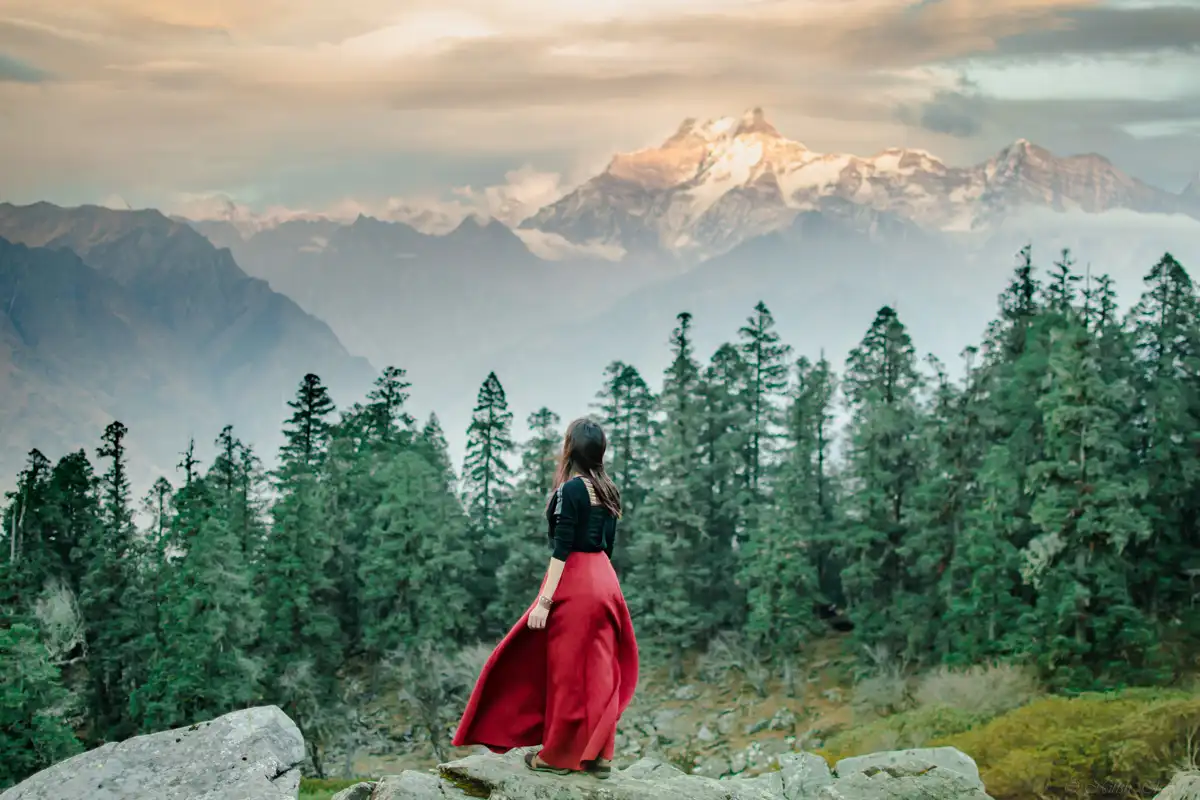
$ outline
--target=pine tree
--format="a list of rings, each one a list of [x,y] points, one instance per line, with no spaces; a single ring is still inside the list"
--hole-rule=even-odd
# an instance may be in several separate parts
[[[139,583],[138,564],[125,443],[127,429],[121,422],[114,422],[106,427],[98,456],[110,463],[99,483],[99,517],[82,546],[86,570],[82,577],[80,604],[87,632],[88,651],[89,703],[97,734],[102,740],[123,739],[135,733],[136,728],[126,711],[126,698],[139,681],[146,664],[139,649],[145,629],[141,617],[143,597]]]
[[[335,411],[326,389],[314,374],[304,378],[294,400],[288,404],[295,411],[286,423],[275,487],[277,498],[272,509],[273,524],[264,546],[257,586],[263,604],[262,653],[268,668],[270,693],[302,729],[316,770],[323,771],[323,755],[330,733],[320,725],[322,709],[336,706],[337,672],[343,661],[345,643],[336,612],[338,597],[333,565],[333,534],[327,523],[329,493],[319,468],[327,459],[332,425],[327,418]]]
[[[513,498],[504,520],[508,550],[503,565],[498,572],[496,598],[487,608],[492,630],[503,630],[512,625],[532,603],[549,559],[547,508],[553,485],[558,455],[561,448],[560,417],[546,408],[542,408],[527,417],[531,437],[522,445],[522,460]]]
[[[643,506],[641,531],[631,548],[631,567],[627,584],[630,604],[649,641],[666,657],[675,676],[681,675],[684,653],[703,642],[704,634],[713,627],[703,599],[713,577],[704,572],[695,557],[703,547],[704,517],[700,512],[704,491],[703,481],[696,468],[701,460],[700,436],[701,425],[700,368],[694,357],[690,331],[691,315],[683,312],[671,337],[673,360],[666,373],[660,403],[663,419],[660,433],[656,438],[654,489]]]
[[[463,557],[470,550],[466,540],[467,520],[453,494],[448,491],[437,468],[415,452],[406,451],[387,461],[383,468],[381,501],[372,513],[371,526],[366,533],[358,574],[362,589],[360,597],[363,641],[370,661],[374,664],[394,649],[412,647],[424,641],[461,640],[466,633],[473,632],[477,617],[467,587],[473,565]]]
[[[335,409],[327,390],[316,375],[311,373],[304,376],[295,399],[287,404],[294,411],[285,428],[286,443],[281,451],[281,459],[288,469],[311,472],[318,466],[327,452],[332,424],[329,419]]]
[[[6,789],[33,774],[81,751],[82,747],[63,717],[63,710],[68,698],[57,669],[52,663],[34,628],[24,623],[10,624],[0,617],[0,662],[0,761],[0,790]]]
[[[485,610],[497,595],[497,576],[505,560],[514,537],[513,532],[503,530],[503,521],[511,503],[513,471],[510,462],[516,448],[512,435],[512,414],[509,410],[504,390],[495,374],[490,373],[480,388],[477,401],[467,433],[467,445],[463,473],[466,506],[472,525],[473,536],[478,539],[475,579],[473,583],[474,605]],[[495,619],[484,611],[481,634],[487,636],[497,633],[490,624]]]
[[[1200,514],[1200,450],[1200,336],[1200,307],[1193,283],[1183,266],[1171,254],[1165,254],[1145,278],[1146,289],[1128,319],[1134,347],[1139,412],[1135,423],[1139,438],[1137,446],[1148,483],[1146,512],[1153,534],[1147,541],[1130,543],[1129,558],[1135,569],[1135,591],[1139,604],[1153,617],[1176,615],[1186,618],[1192,594],[1186,571],[1200,569]]]
[[[908,580],[908,565],[902,559],[905,541],[914,527],[914,496],[923,458],[920,434],[922,422],[918,406],[918,392],[921,385],[914,349],[906,329],[892,308],[881,308],[861,344],[850,353],[843,385],[851,416],[848,439],[847,468],[851,482],[846,500],[849,516],[840,555],[846,565],[842,575],[848,606],[855,624],[855,635],[865,644],[897,655],[910,653],[913,646],[904,599],[916,589]]]
[[[207,475],[182,488],[174,499],[171,539],[181,550],[163,571],[160,587],[159,648],[146,681],[132,692],[130,704],[149,730],[163,730],[205,720],[251,704],[260,694],[261,667],[253,649],[259,637],[262,616],[245,548],[246,532],[239,527],[246,512],[240,492],[244,481],[234,472],[239,462],[230,458],[236,447],[227,427],[217,442],[226,445]]]
[[[508,462],[515,448],[511,435],[512,414],[509,410],[505,392],[494,372],[489,374],[481,387],[468,431],[467,455],[464,465],[463,479],[466,485],[467,505],[475,525],[486,536],[491,534],[497,525],[511,494],[512,470]]]
[[[742,340],[740,347],[742,358],[746,366],[745,381],[740,397],[744,405],[747,425],[744,456],[746,481],[751,492],[757,496],[764,479],[768,463],[780,434],[781,413],[780,404],[787,389],[791,348],[782,343],[775,329],[774,319],[765,304],[761,301],[756,304],[753,313],[739,332]]]
[[[752,419],[742,394],[748,381],[749,367],[736,347],[726,343],[716,351],[698,387],[701,401],[698,409],[700,461],[694,468],[702,491],[697,509],[705,521],[700,544],[691,557],[696,568],[713,577],[706,601],[708,615],[702,636],[706,639],[720,630],[733,629],[742,626],[745,606],[744,589],[736,583],[738,538],[746,534],[745,518],[753,499],[748,455]]]
[[[1153,630],[1131,600],[1125,551],[1131,543],[1148,539],[1151,530],[1140,509],[1146,491],[1145,478],[1137,473],[1134,451],[1122,418],[1133,405],[1129,382],[1107,380],[1096,333],[1088,331],[1083,319],[1068,310],[1065,327],[1055,334],[1050,355],[1050,391],[1039,401],[1046,423],[1046,457],[1030,469],[1038,491],[1030,515],[1041,534],[1031,542],[1026,571],[1039,593],[1033,618],[1039,634],[1033,648],[1053,683],[1076,689],[1093,688],[1138,675],[1154,642]]]
[[[8,562],[8,589],[16,600],[27,604],[46,581],[61,574],[65,567],[48,541],[50,534],[46,513],[48,509],[51,469],[49,460],[35,448],[28,455],[26,467],[18,474],[16,490],[7,494],[9,502],[0,519],[0,542],[7,542],[0,559]]]
[[[613,552],[613,566],[620,575],[625,575],[630,566],[629,553],[638,531],[638,516],[650,483],[651,458],[653,453],[654,419],[657,399],[635,367],[615,360],[606,368],[603,387],[596,395],[597,420],[605,427],[608,437],[609,472],[622,494],[622,518],[620,524],[620,545]]]
[[[971,594],[971,574],[955,569],[957,550],[967,542],[967,521],[969,513],[980,506],[976,483],[986,447],[978,417],[978,384],[973,347],[965,352],[965,381],[963,386],[954,385],[937,359],[929,359],[936,381],[922,433],[923,448],[929,456],[914,495],[914,526],[902,546],[900,557],[909,567],[910,593],[904,605],[913,610],[910,640],[918,643],[914,647],[931,660],[945,662],[973,641],[978,622],[974,616],[959,617],[956,605]]]
[[[368,534],[375,524],[374,513],[394,489],[387,484],[396,459],[414,443],[413,420],[405,406],[410,386],[402,369],[388,367],[377,379],[364,405],[355,404],[331,431],[329,453],[324,467],[328,504],[327,517],[331,527],[334,556],[329,567],[337,586],[336,614],[350,653],[359,653],[366,645],[362,619],[363,597],[368,590],[360,581],[361,565],[375,557],[368,550]]]
[[[1042,457],[1043,421],[1037,399],[1044,394],[1050,336],[1060,317],[1047,310],[1048,299],[1040,282],[1035,278],[1031,247],[1021,249],[1012,279],[999,299],[1000,314],[989,326],[979,368],[972,371],[968,390],[984,447],[974,490],[978,502],[966,511],[962,540],[955,548],[945,576],[945,591],[955,596],[947,611],[945,631],[947,661],[965,663],[1028,651],[1028,635],[1021,624],[1036,595],[1021,575],[1021,555],[1036,533],[1029,516],[1034,494],[1028,470]],[[1062,278],[1060,261],[1059,295],[1076,282]]]
[[[823,359],[815,366],[802,357],[797,364],[797,384],[787,418],[788,439],[772,503],[772,513],[751,531],[746,546],[739,551],[741,584],[747,587],[748,616],[746,630],[757,647],[773,659],[791,681],[793,661],[799,648],[818,633],[814,608],[823,601],[820,579],[822,566],[827,568],[832,526],[831,500],[826,467],[828,436],[835,383],[829,365]]]
[[[444,433],[436,414],[431,413],[416,440],[416,449],[444,478],[448,487],[456,486],[457,480],[448,451],[448,447]]]
[[[215,512],[224,517],[224,524],[237,538],[242,560],[249,564],[257,560],[265,539],[265,531],[259,494],[263,480],[261,465],[251,448],[234,435],[232,426],[225,426],[216,440],[217,456],[209,473],[208,491],[212,493]]]

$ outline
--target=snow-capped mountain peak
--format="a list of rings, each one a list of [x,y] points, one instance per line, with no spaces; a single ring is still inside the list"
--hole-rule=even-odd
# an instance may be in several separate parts
[[[818,153],[781,134],[759,107],[740,115],[701,122],[689,118],[661,145],[615,156],[604,172],[526,220],[522,226],[558,235],[574,243],[618,243],[628,251],[643,248],[671,251],[689,257],[712,256],[745,239],[786,226],[800,211],[817,210],[835,200],[894,215],[933,230],[967,230],[984,227],[1020,204],[1095,212],[1115,208],[1149,211],[1176,210],[1183,198],[1155,189],[1123,173],[1104,158],[1094,154],[1060,157],[1022,137],[1011,143],[981,165],[952,167],[924,149],[888,148],[868,157],[837,153]]]

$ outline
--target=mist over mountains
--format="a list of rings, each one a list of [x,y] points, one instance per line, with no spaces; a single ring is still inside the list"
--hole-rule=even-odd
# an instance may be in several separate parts
[[[618,359],[634,364],[653,385],[667,362],[666,340],[678,311],[691,311],[701,358],[732,337],[757,300],[765,300],[797,354],[843,359],[883,303],[897,306],[920,351],[930,351],[953,367],[962,346],[977,340],[1021,246],[1032,241],[1036,264],[1047,268],[1063,247],[1071,248],[1081,267],[1114,277],[1123,302],[1133,302],[1145,272],[1167,250],[1188,266],[1200,263],[1200,201],[1194,189],[1175,195],[1125,175],[1100,155],[1058,157],[1028,142],[1017,142],[980,166],[952,168],[922,150],[888,150],[869,158],[815,153],[781,135],[757,109],[739,118],[685,123],[660,147],[614,157],[606,171],[512,227],[469,217],[448,233],[434,235],[404,223],[361,215],[349,221],[308,214],[253,226],[232,218],[181,220],[150,211],[0,205],[0,427],[5,431],[0,472],[11,477],[31,446],[59,452],[93,444],[111,417],[129,424],[135,459],[168,474],[191,435],[204,446],[229,422],[269,460],[295,386],[306,371],[320,374],[340,406],[361,398],[379,369],[391,364],[408,370],[415,414],[437,411],[457,459],[479,383],[495,369],[507,391],[522,436],[525,415],[545,404],[565,418],[586,412],[608,362]],[[531,244],[535,235],[568,244],[556,254]]]
[[[368,384],[375,372],[365,359],[350,355],[327,325],[261,280],[246,276],[230,255],[193,230],[154,211],[123,212],[94,207],[68,209],[43,203],[21,207],[0,203],[0,361],[5,379],[0,391],[0,426],[5,432],[0,464],[4,475],[13,475],[30,447],[45,448],[49,454],[93,446],[104,425],[116,418],[129,425],[132,462],[155,474],[170,473],[191,436],[202,453],[223,425],[234,422],[249,440],[272,448],[295,386],[306,371],[317,371],[335,391],[350,392]]]

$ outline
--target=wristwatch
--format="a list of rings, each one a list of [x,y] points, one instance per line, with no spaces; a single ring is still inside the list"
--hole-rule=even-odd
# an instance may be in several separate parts
[[[549,610],[553,604],[553,600],[545,595],[541,595],[538,600],[538,604],[542,607]]]

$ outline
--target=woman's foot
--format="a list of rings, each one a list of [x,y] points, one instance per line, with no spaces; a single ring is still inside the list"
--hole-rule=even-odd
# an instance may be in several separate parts
[[[594,761],[585,763],[585,770],[600,779],[606,779],[612,776],[611,762],[606,759],[599,758]]]
[[[541,760],[536,752],[530,752],[525,754],[524,761],[528,768],[533,771],[539,771],[559,775],[567,775],[572,772],[568,769],[562,769],[553,767]]]

